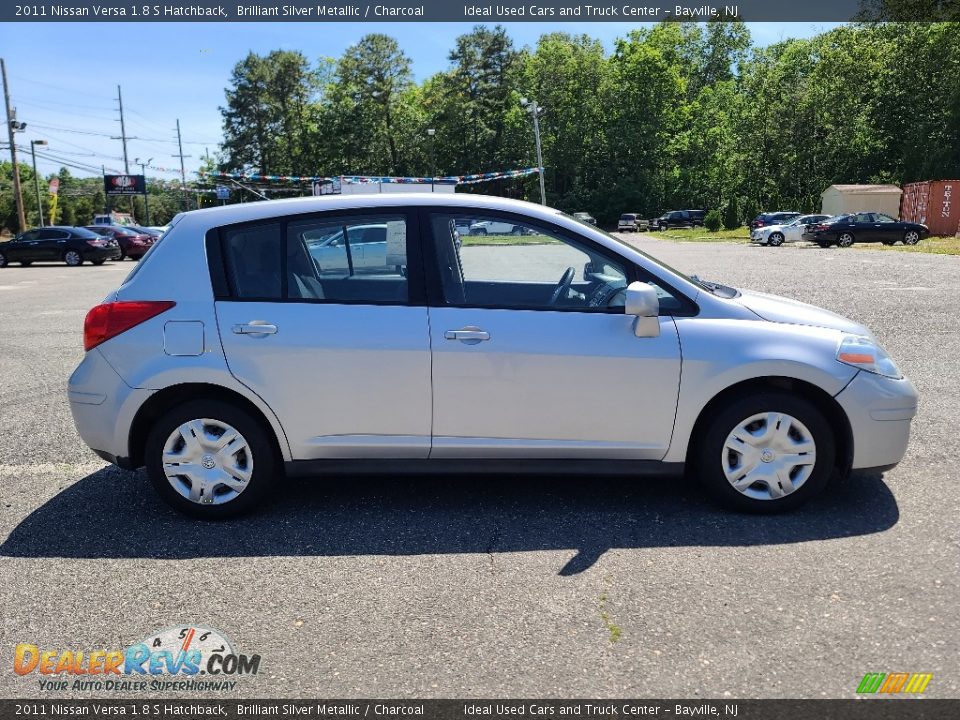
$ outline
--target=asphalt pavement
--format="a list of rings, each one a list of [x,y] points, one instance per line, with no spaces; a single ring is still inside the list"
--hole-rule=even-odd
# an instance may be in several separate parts
[[[640,236],[628,240],[681,270],[731,285],[782,294],[829,308],[870,326],[922,394],[907,458],[892,472],[839,484],[801,511],[778,517],[743,516],[717,510],[682,481],[572,478],[331,478],[289,481],[277,500],[250,518],[206,524],[181,517],[158,501],[143,475],[110,468],[84,447],[73,427],[65,394],[66,378],[82,356],[81,319],[134,265],[128,262],[73,268],[55,265],[0,269],[0,698],[103,696],[107,693],[41,691],[36,673],[20,677],[11,670],[14,646],[23,641],[58,650],[123,648],[163,627],[196,624],[220,629],[242,653],[261,655],[260,674],[238,679],[235,689],[199,697],[852,697],[865,672],[930,672],[927,697],[960,697],[960,473],[960,257],[856,249],[764,248],[728,243],[673,243]],[[147,697],[115,691],[109,697]]]

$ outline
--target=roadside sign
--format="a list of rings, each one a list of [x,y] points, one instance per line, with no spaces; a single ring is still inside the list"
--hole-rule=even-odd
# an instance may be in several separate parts
[[[50,195],[56,195],[58,194],[60,179],[55,177],[55,178],[51,179],[49,183],[49,187],[48,191]]]
[[[216,196],[218,200],[228,200],[230,197],[230,188],[226,186],[218,185],[216,188]]]

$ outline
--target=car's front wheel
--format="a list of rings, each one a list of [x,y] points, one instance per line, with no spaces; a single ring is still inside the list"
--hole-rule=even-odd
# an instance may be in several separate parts
[[[163,500],[182,513],[203,519],[223,519],[244,513],[259,505],[268,493],[274,478],[278,463],[275,450],[263,425],[246,411],[232,404],[211,400],[197,400],[176,407],[164,414],[153,426],[146,441],[145,462],[150,480]]]
[[[918,243],[920,239],[920,233],[914,230],[908,230],[903,237],[903,241],[904,245],[914,245]]]
[[[783,234],[779,232],[774,232],[769,236],[768,240],[768,244],[774,247],[778,247],[782,245],[785,239]]]
[[[694,449],[693,470],[710,494],[726,507],[747,512],[772,513],[793,509],[821,492],[826,485],[834,469],[835,441],[830,424],[818,408],[802,397],[779,391],[767,391],[746,395],[725,405],[707,420],[704,434]]]

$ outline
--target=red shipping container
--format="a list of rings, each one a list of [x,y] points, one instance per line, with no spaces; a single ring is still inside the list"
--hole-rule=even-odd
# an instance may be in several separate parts
[[[949,236],[960,234],[960,180],[943,180],[911,183],[904,186],[900,214],[902,220],[921,223],[928,226],[932,235]]]

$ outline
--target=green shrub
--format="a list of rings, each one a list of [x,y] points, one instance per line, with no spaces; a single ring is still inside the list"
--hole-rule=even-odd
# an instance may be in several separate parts
[[[719,211],[717,210],[710,210],[706,215],[704,221],[705,228],[711,232],[716,232],[720,230],[723,224],[723,220]]]
[[[723,221],[724,228],[728,230],[734,230],[741,226],[741,220],[739,214],[739,204],[736,198],[733,198],[727,203],[726,210]]]

